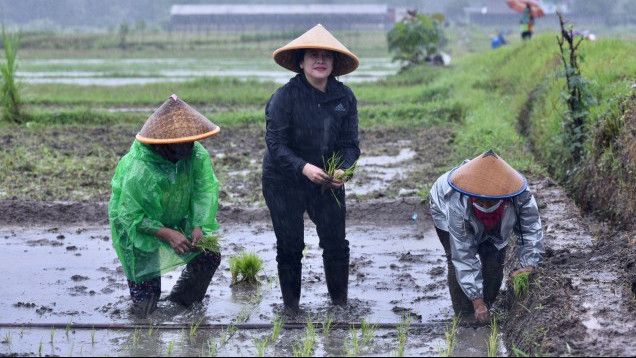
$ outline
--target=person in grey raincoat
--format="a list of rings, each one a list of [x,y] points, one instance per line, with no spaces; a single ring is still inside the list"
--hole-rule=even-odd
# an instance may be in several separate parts
[[[271,216],[276,238],[278,273],[285,310],[292,314],[298,311],[301,288],[301,262],[304,245],[304,215],[305,211],[316,225],[320,246],[323,250],[323,261],[327,288],[333,304],[345,305],[347,301],[349,262],[349,244],[345,237],[345,203],[344,180],[338,179],[344,170],[354,165],[360,154],[358,143],[358,123],[356,99],[351,90],[333,77],[352,72],[359,64],[357,57],[349,51],[322,26],[317,25],[287,45],[274,51],[274,59],[279,65],[299,73],[273,94],[266,107],[266,131],[265,138],[267,150],[263,160],[262,191]],[[341,158],[341,165],[332,178],[325,172],[325,163],[334,153]]]
[[[503,267],[506,249],[514,232],[518,238],[516,248],[518,267],[511,274],[511,277],[523,272],[530,272],[540,264],[544,250],[542,226],[536,202],[528,188],[526,179],[491,150],[440,176],[430,190],[430,209],[437,233],[446,253],[448,268],[448,284],[455,315],[465,315],[474,314],[475,319],[483,323],[489,319],[489,308],[497,297],[503,278]]]

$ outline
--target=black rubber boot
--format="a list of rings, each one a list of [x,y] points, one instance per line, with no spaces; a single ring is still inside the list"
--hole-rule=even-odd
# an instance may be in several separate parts
[[[326,281],[329,294],[334,305],[343,306],[347,305],[348,293],[349,260],[343,261],[344,260],[328,260],[323,258]]]
[[[157,309],[157,303],[159,299],[159,294],[155,294],[157,295],[152,295],[148,297],[133,303],[131,310],[136,317],[141,319],[145,319]]]
[[[297,313],[299,310],[299,302],[301,290],[301,286],[302,266],[299,265],[295,267],[284,265],[278,265],[278,273],[280,286],[285,310],[291,313]]]
[[[178,280],[167,299],[180,304],[186,307],[190,307],[193,303],[202,301],[204,297],[212,277],[219,265],[221,257],[219,253],[208,252],[204,252],[187,264]]]

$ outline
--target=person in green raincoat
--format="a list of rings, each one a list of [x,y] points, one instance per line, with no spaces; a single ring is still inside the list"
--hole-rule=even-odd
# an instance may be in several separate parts
[[[173,94],[168,100],[149,117],[133,143],[129,152],[119,161],[112,180],[112,195],[108,208],[113,244],[127,278],[135,314],[145,317],[156,309],[161,290],[161,275],[179,266],[186,264],[181,276],[167,298],[186,307],[202,300],[212,277],[220,263],[220,253],[196,250],[194,246],[200,239],[217,231],[219,227],[216,219],[219,186],[207,150],[197,141],[217,134],[221,129]]]

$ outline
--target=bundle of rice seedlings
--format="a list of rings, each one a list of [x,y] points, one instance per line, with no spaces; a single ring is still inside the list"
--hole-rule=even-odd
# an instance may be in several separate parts
[[[238,255],[231,257],[229,261],[230,270],[232,277],[232,285],[242,282],[253,284],[258,283],[256,276],[262,270],[264,266],[263,260],[259,256],[254,253],[247,252],[243,252]]]
[[[530,272],[522,272],[512,277],[512,284],[515,297],[518,298],[523,295],[528,291],[529,287],[529,280]]]
[[[211,235],[213,236],[208,236],[204,237],[196,243],[195,247],[200,249],[201,250],[218,253],[220,253],[220,249],[219,238],[218,236]]]
[[[350,167],[346,169],[343,169],[343,173],[336,173],[337,170],[341,169],[342,165],[344,164],[344,160],[337,153],[333,153],[326,161],[323,156],[323,163],[325,170],[326,174],[334,181],[340,181],[344,182],[351,179],[357,167],[357,161]],[[339,206],[342,206],[336,195],[334,189],[331,189],[331,192]]]

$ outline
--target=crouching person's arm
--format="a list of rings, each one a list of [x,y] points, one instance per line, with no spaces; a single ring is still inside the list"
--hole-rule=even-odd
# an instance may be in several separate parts
[[[525,272],[530,272],[541,263],[544,250],[544,246],[542,226],[536,201],[529,191],[526,191],[514,199],[516,214],[517,212],[517,221],[514,230],[520,240],[517,246],[517,255],[521,268],[512,272],[512,276]]]

